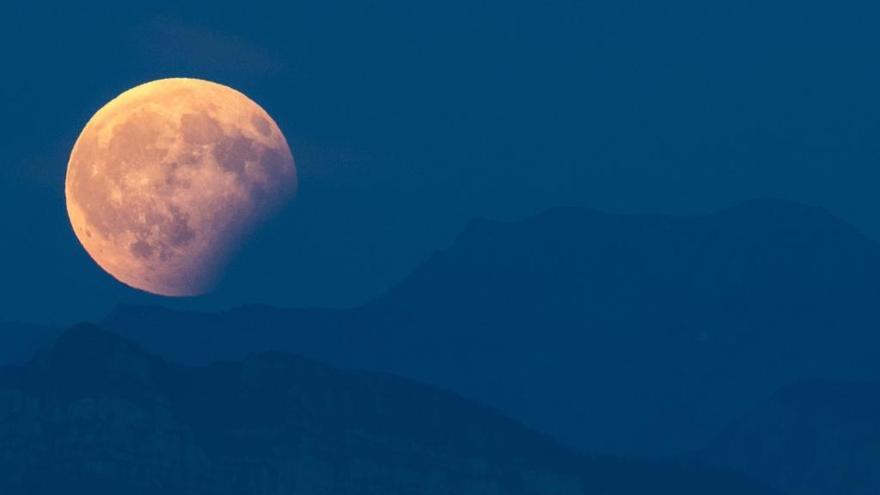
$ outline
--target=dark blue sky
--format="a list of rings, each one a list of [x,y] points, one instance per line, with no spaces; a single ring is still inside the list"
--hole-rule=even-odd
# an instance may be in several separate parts
[[[880,7],[874,2],[649,0],[404,2],[348,0],[275,2],[273,7],[151,2],[149,7],[113,5],[24,7],[0,20],[3,167],[0,172],[3,237],[0,246],[0,318],[63,323],[99,317],[119,302],[157,303],[212,308],[259,302],[288,306],[348,306],[380,293],[453,238],[473,216],[514,220],[557,205],[580,205],[620,212],[699,213],[755,197],[791,199],[825,207],[880,239],[880,62]],[[170,301],[127,289],[102,272],[82,250],[68,225],[62,188],[69,150],[86,120],[106,101],[137,83],[169,76],[200,77],[231,85],[257,100],[278,121],[292,146],[301,178],[299,199],[244,249],[216,294],[194,300]]]

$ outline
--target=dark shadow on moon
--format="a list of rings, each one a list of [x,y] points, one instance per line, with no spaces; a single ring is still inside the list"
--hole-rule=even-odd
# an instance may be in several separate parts
[[[73,224],[85,246],[100,265],[128,284],[147,282],[146,290],[188,295],[204,288],[205,282],[250,232],[296,187],[296,170],[284,139],[272,120],[250,100],[230,100],[229,109],[192,94],[192,88],[176,89],[172,86],[211,83],[180,81],[156,82],[173,87],[148,96],[156,100],[133,100],[90,122],[79,138],[70,163],[67,180],[68,201],[82,217]],[[187,112],[181,113],[151,110],[151,101],[160,105],[178,105],[177,94],[186,95]],[[242,108],[244,121],[232,120]],[[107,142],[99,142],[98,136],[109,135]]]

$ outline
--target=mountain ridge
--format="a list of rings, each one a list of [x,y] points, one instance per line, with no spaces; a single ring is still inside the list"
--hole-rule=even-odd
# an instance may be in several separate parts
[[[239,362],[225,361],[202,367],[179,366],[156,356],[114,333],[87,323],[66,331],[48,353],[37,357],[27,365],[0,367],[0,489],[7,494],[47,495],[52,493],[213,494],[333,493],[342,495],[483,493],[516,495],[602,493],[626,495],[649,493],[772,495],[776,492],[724,470],[673,463],[655,463],[582,455],[485,407],[453,394],[390,375],[343,370],[280,352],[257,354]]]
[[[783,201],[754,201],[698,217],[605,214],[577,208],[558,208],[518,222],[474,221],[452,245],[440,251],[391,290],[367,304],[354,309],[283,309],[254,304],[213,314],[133,306],[118,306],[101,324],[177,361],[203,365],[217,359],[239,359],[254,351],[284,350],[348,368],[390,372],[449,389],[493,406],[533,427],[580,448],[608,453],[666,456],[701,448],[727,424],[771,397],[779,387],[808,376],[849,379],[880,377],[880,370],[869,350],[880,344],[873,325],[880,323],[872,308],[880,293],[880,249],[874,241],[822,209]],[[638,368],[654,370],[649,375],[637,374]]]
[[[556,209],[520,222],[476,222],[446,250],[440,251],[391,290],[365,305],[351,310],[240,308],[211,316],[161,311],[114,312],[103,324],[178,360],[200,362],[219,357],[240,357],[245,350],[283,349],[346,367],[391,372],[450,389],[495,406],[534,427],[584,449],[619,454],[668,455],[701,447],[729,422],[771,396],[781,386],[806,376],[859,377],[880,375],[880,367],[869,351],[880,339],[873,330],[880,320],[872,308],[880,293],[880,246],[822,209],[780,201],[755,201],[700,217],[626,216],[572,208]]]

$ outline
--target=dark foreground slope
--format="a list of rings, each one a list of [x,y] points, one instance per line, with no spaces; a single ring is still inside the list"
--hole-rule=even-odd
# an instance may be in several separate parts
[[[769,397],[782,386],[805,377],[880,378],[880,311],[880,249],[877,244],[822,210],[784,202],[764,201],[749,203],[705,217],[618,216],[577,209],[557,209],[519,223],[476,222],[448,249],[437,254],[394,289],[362,308],[348,311],[292,310],[252,307],[217,315],[172,312],[156,308],[119,308],[104,324],[162,354],[193,363],[242,356],[253,350],[284,349],[347,367],[387,371],[428,382],[490,404],[533,427],[588,450],[641,455],[661,455],[702,447],[725,426]]]
[[[708,448],[696,456],[701,460],[742,470],[782,489],[807,495],[872,495],[880,493],[880,382],[852,383],[822,380],[808,380],[785,388],[771,400],[732,425]]]
[[[579,455],[487,408],[470,403],[456,396],[388,375],[343,371],[290,355],[274,353],[197,368],[174,366],[105,331],[84,324],[65,333],[54,347],[28,365],[0,369],[0,494],[41,494],[284,494],[556,494],[768,494],[772,492],[739,477],[714,470]]]

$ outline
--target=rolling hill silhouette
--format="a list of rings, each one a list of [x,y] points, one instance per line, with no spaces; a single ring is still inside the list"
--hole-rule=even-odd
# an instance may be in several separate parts
[[[638,495],[649,493],[756,495],[774,493],[760,485],[716,469],[580,455],[486,407],[470,403],[460,397],[390,375],[344,371],[292,355],[273,353],[254,355],[241,362],[220,362],[201,368],[170,364],[112,333],[84,323],[64,333],[53,347],[25,366],[0,368],[0,492],[11,495],[72,493],[107,494],[275,494],[280,493],[385,494],[581,494]]]
[[[880,343],[880,312],[875,310],[880,290],[880,246],[823,210],[780,201],[755,201],[704,217],[620,216],[579,209],[557,209],[519,223],[474,222],[449,249],[437,253],[398,286],[363,307],[350,310],[283,310],[255,305],[219,314],[177,312],[155,307],[119,307],[103,324],[162,354],[184,362],[205,363],[218,358],[237,358],[253,351],[284,349],[341,366],[391,372],[446,388],[494,406],[533,427],[584,449],[621,454],[666,455],[703,447],[724,426],[767,399],[782,386],[805,377],[880,377],[880,363],[874,351]]]

